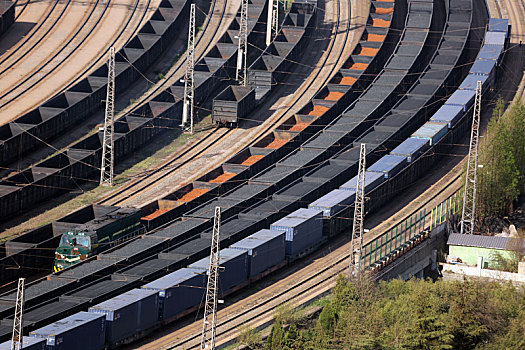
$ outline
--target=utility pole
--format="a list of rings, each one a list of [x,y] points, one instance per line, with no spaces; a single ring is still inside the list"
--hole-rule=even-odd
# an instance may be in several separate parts
[[[188,36],[188,40],[186,60],[187,63],[184,81],[184,90],[183,111],[182,122],[181,126],[186,130],[193,134],[194,113],[194,73],[195,59],[194,55],[195,43],[195,4],[191,4]],[[188,119],[190,124],[187,128]]]
[[[464,193],[462,215],[460,226],[460,234],[474,234],[475,214],[476,188],[477,177],[478,159],[479,129],[481,110],[481,81],[477,81],[473,116],[470,142],[466,175]]]
[[[18,282],[17,297],[16,301],[15,314],[13,326],[12,338],[11,345],[11,350],[18,350],[22,349],[23,337],[23,328],[22,321],[24,298],[24,285],[25,279],[21,277]]]
[[[365,204],[365,179],[366,157],[366,144],[361,142],[360,150],[360,154],[356,187],[355,204],[351,245],[350,264],[350,275],[359,280],[363,269],[361,258],[363,243],[363,228]]]
[[[236,79],[241,86],[247,86],[247,43],[248,7],[248,0],[242,0],[241,9],[241,13],[239,35],[238,49],[237,60]]]
[[[220,228],[221,212],[220,207],[215,207],[214,223],[212,236],[210,260],[208,270],[208,278],[202,331],[201,340],[201,350],[208,349],[215,350],[216,318],[218,299],[218,283],[219,275],[220,253]]]
[[[115,48],[110,46],[108,61],[108,78],[106,102],[103,140],[102,161],[101,170],[100,185],[106,185],[113,186],[114,168],[114,106],[115,84]]]

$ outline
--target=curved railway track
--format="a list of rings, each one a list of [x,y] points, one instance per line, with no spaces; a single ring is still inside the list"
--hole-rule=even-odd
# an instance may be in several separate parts
[[[247,324],[254,328],[262,325],[272,320],[275,308],[285,303],[291,303],[295,306],[299,306],[310,300],[322,295],[332,287],[337,276],[348,270],[350,245],[344,235],[329,244],[338,247],[329,253],[324,249],[311,258],[312,263],[306,267],[292,273],[268,287],[254,294],[242,299],[242,303],[235,303],[219,311],[217,329],[217,344],[223,344],[236,338],[240,326]],[[140,349],[151,347],[159,349],[193,349],[198,346],[197,342],[200,338],[201,323],[197,321],[166,336],[150,343]],[[405,210],[395,221],[401,222],[424,208],[431,208],[440,202],[442,197],[447,197],[453,192],[448,185],[436,190],[422,201],[421,196],[410,203],[418,205],[407,205]],[[363,237],[365,244],[372,240],[384,231],[373,229]],[[449,185],[460,179],[461,171],[443,180]],[[430,218],[430,211],[426,217]]]
[[[158,179],[162,179],[194,159],[208,147],[219,142],[222,137],[227,134],[229,130],[212,129],[208,132],[194,144],[177,157],[173,157],[156,169],[145,173],[144,177],[121,189],[117,190],[101,201],[101,203],[112,203],[109,205],[117,205],[132,197],[130,187],[134,185],[135,191],[142,191],[148,188]],[[200,35],[197,37],[195,45],[196,61],[201,60],[227,29],[235,17],[240,6],[240,2],[222,1],[218,5],[217,0],[213,0],[210,9],[211,16],[208,16]],[[162,84],[157,84],[154,89],[150,90],[147,95],[142,98],[143,103],[161,92],[174,81],[180,80],[185,72],[185,65],[186,59],[184,55],[170,71]],[[210,25],[213,30],[209,31]],[[179,157],[184,157],[183,161]],[[213,138],[216,135],[220,136]]]
[[[242,129],[214,130],[205,134],[193,145],[187,147],[156,169],[144,174],[144,177],[110,195],[103,200],[100,204],[113,205],[137,205],[146,201],[161,198],[167,190],[171,191],[175,190],[169,183],[175,183],[180,187],[181,181],[171,178],[186,167],[194,166],[193,162],[199,160],[206,163],[205,168],[199,168],[208,170],[219,163],[248,145],[254,143],[261,137],[269,133],[279,125],[281,121],[285,120],[300,107],[303,100],[308,101],[313,94],[328,82],[337,70],[339,65],[343,63],[343,53],[352,51],[347,49],[354,40],[348,41],[350,20],[346,20],[346,28],[332,33],[333,37],[326,51],[327,53],[321,63],[316,66],[316,70],[298,90],[291,102],[283,108],[277,109],[277,112],[264,123],[248,134]],[[210,156],[218,155],[215,147],[228,151],[226,155],[221,155],[219,160],[214,163],[210,164]],[[181,178],[186,182],[192,179],[182,174]],[[228,144],[235,143],[232,147],[224,146],[224,142]],[[159,183],[159,180],[167,180],[163,183]],[[333,48],[338,44],[337,50]],[[193,178],[198,176],[193,173]],[[337,28],[341,25],[337,22]],[[342,43],[337,42],[342,39]],[[334,49],[337,53],[333,54]]]
[[[19,0],[15,1],[15,6],[22,6],[21,10],[16,13],[15,17],[15,21],[22,15],[31,1],[32,0],[26,0],[26,2],[21,5],[18,5]]]
[[[332,252],[330,248],[318,253],[310,259],[312,263],[304,267],[262,290],[242,299],[242,303],[237,302],[219,311],[217,329],[217,345],[222,345],[233,342],[236,338],[241,325],[247,325],[252,328],[263,327],[272,322],[275,308],[285,303],[289,303],[295,306],[303,305],[329,291],[333,286],[338,275],[346,272],[348,268],[350,245],[347,241],[347,237],[341,237],[333,245],[340,246]],[[436,183],[415,199],[406,205],[392,217],[398,224],[423,209],[427,209],[426,223],[430,223],[431,209],[454,193],[462,185],[460,180],[463,162],[460,162]],[[196,340],[200,338],[201,322],[195,322],[187,326],[152,342],[140,349],[145,349],[152,345],[160,349],[180,349],[184,345],[187,350],[197,347]],[[377,226],[364,236],[364,243],[368,243],[386,230],[386,224]],[[519,13],[525,13],[525,4],[521,8],[513,8],[512,12],[519,10],[513,17],[519,20]],[[523,36],[523,26],[513,26],[517,36]],[[379,216],[376,221],[385,223],[387,221],[381,218],[381,212],[371,216]],[[501,17],[501,9],[497,3],[498,18]],[[387,226],[392,227],[393,223],[390,219]],[[190,346],[186,348],[187,342],[191,342]],[[506,0],[507,4],[513,0]],[[499,92],[505,87],[501,86]]]
[[[5,54],[0,57],[0,67],[1,67],[21,50],[23,46],[30,42],[32,40],[42,40],[46,36],[49,31],[44,25],[50,25],[47,23],[51,17],[60,2],[59,0],[56,0],[48,6],[45,13],[40,18],[37,25],[33,28],[29,34],[25,36],[23,40],[21,41],[14,47]],[[23,12],[22,12],[16,16],[16,21],[22,16]],[[28,1],[24,7],[24,12],[28,6],[30,2]],[[69,6],[70,0],[65,3]],[[12,59],[16,62],[16,56]]]
[[[42,34],[40,30],[33,31],[26,41],[30,45],[20,45],[14,50],[10,51],[10,55],[4,59],[4,64],[0,73],[3,77],[6,90],[0,97],[0,117],[3,123],[13,119],[51,97],[55,90],[62,91],[65,80],[70,77],[75,80],[79,79],[78,71],[74,71],[69,75],[62,77],[64,70],[74,62],[73,58],[78,57],[86,52],[95,52],[87,57],[90,66],[86,69],[80,68],[82,76],[97,63],[104,58],[107,48],[116,44],[121,45],[139,29],[151,7],[152,0],[147,0],[145,4],[141,6],[141,0],[135,0],[120,4],[115,0],[109,0],[105,3],[99,0],[95,1],[88,11],[87,15],[83,15],[80,24],[74,27],[72,32],[60,44],[55,50],[48,50],[49,54],[25,71],[22,69],[24,78],[20,81],[18,67],[23,67],[25,61],[30,61],[34,55],[30,54],[44,47],[49,40],[56,38],[60,38],[63,25],[68,21],[68,12],[71,18],[75,18],[73,9],[66,11],[68,7],[75,0],[68,0],[66,4]],[[7,77],[11,72],[18,75],[15,79]],[[115,35],[108,35],[107,30],[112,34],[111,28],[116,29]],[[56,80],[60,77],[50,88],[50,80]],[[116,16],[113,10],[120,8]],[[107,40],[99,40],[106,35]],[[60,74],[56,74],[58,69],[60,69]],[[46,19],[52,14],[50,12]]]

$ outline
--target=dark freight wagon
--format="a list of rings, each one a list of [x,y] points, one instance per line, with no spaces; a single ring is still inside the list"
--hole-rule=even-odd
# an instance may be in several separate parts
[[[123,294],[122,294],[90,308],[89,312],[95,315],[104,315],[106,329],[105,333],[107,342],[112,345],[116,345],[120,344],[127,339],[134,336],[138,337],[140,333],[148,329],[156,324],[158,317],[158,295],[156,291],[144,289],[135,289]]]
[[[105,319],[104,315],[85,312],[80,312],[76,314],[29,333],[31,337],[43,338],[47,339],[47,349],[50,350],[97,350],[105,348]]]
[[[221,92],[213,101],[212,118],[214,122],[220,125],[236,126],[242,118],[252,111],[255,106],[255,90],[253,87],[239,86],[229,86]]]
[[[233,289],[238,287],[247,281],[248,275],[248,257],[247,252],[235,249],[228,248],[220,250],[220,265],[223,269],[219,275],[219,293],[222,295]],[[202,259],[188,266],[188,268],[203,275],[207,275],[210,260],[209,256]]]
[[[161,278],[142,286],[143,289],[151,290],[157,292],[159,296],[159,318],[165,321],[169,320],[173,318],[187,310],[199,305],[203,300],[206,283],[205,275],[198,273],[191,269],[182,268]]]
[[[23,349],[26,350],[45,350],[46,348],[46,339],[41,338],[29,337],[23,337]],[[8,341],[1,344],[0,345],[0,350],[9,350],[13,349],[11,348],[12,342]]]
[[[322,238],[322,229],[323,225],[322,220],[322,210],[306,209],[302,208],[277,221],[270,226],[270,230],[285,231],[286,249],[286,254],[292,257],[302,254],[310,248],[320,242]]]
[[[249,278],[254,278],[265,271],[273,267],[285,262],[285,232],[282,231],[264,229],[232,245],[230,248],[247,251],[248,255]]]

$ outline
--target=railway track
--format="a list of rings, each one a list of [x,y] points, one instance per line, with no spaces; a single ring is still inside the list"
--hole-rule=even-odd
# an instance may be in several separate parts
[[[42,23],[46,25],[31,33],[22,45],[16,46],[3,61],[0,72],[0,81],[6,88],[0,96],[0,120],[4,123],[34,108],[52,96],[57,91],[61,91],[65,85],[87,73],[85,66],[92,68],[95,64],[104,59],[108,46],[122,46],[139,28],[158,0],[95,0],[88,5],[77,4],[76,0],[68,0],[58,13],[51,11]],[[64,38],[64,31],[68,34]],[[39,51],[38,55],[32,54]]]
[[[327,83],[343,62],[343,52],[351,52],[348,48],[356,44],[360,34],[355,31],[350,32],[349,27],[350,20],[346,19],[347,27],[340,31],[345,35],[335,35],[326,51],[327,53],[321,63],[316,66],[312,74],[288,100],[283,102],[279,101],[272,106],[267,103],[260,108],[274,109],[276,112],[265,122],[254,128],[249,132],[243,129],[215,131],[207,133],[200,138],[197,145],[190,145],[177,154],[161,166],[149,173],[139,180],[111,195],[102,201],[100,204],[138,206],[146,202],[160,198],[165,194],[203,174],[207,170],[219,165],[226,159],[275,129],[279,124],[301,108],[305,101],[309,101],[315,92]],[[351,40],[347,39],[351,34]],[[333,54],[337,50],[337,55]]]
[[[151,187],[155,182],[160,180],[182,167],[193,159],[197,158],[208,147],[219,142],[227,134],[229,130],[212,129],[204,134],[195,144],[172,157],[159,167],[153,170],[144,173],[142,177],[121,189],[112,193],[101,201],[101,204],[114,205],[120,205],[131,198],[138,192]],[[240,1],[222,1],[214,0],[211,5],[210,10],[210,15],[207,19],[202,30],[196,40],[195,47],[196,62],[202,59],[224,33],[230,25],[237,13],[240,6]],[[183,59],[178,61],[176,65],[168,72],[165,80],[162,84],[158,84],[145,95],[141,99],[140,105],[157,95],[174,82],[180,80],[185,73],[185,64],[186,60],[185,55]]]
[[[217,329],[217,345],[223,345],[235,339],[241,325],[248,325],[253,328],[261,327],[272,321],[275,308],[285,303],[298,307],[323,295],[332,288],[338,275],[348,270],[350,245],[347,236],[343,235],[330,243],[329,247],[315,254],[309,261],[312,261],[308,266],[290,274],[264,289],[242,299],[242,303],[235,303],[219,311]],[[396,214],[394,222],[401,222],[424,208],[431,209],[456,191],[456,187],[451,187],[461,178],[461,171],[454,174],[450,174],[405,207],[404,211]],[[140,348],[145,349],[152,346],[159,349],[193,349],[198,347],[200,339],[201,322],[197,321],[191,324]],[[369,242],[384,232],[384,225],[379,225],[367,233],[364,238],[364,244]],[[425,222],[430,223],[430,209]],[[381,216],[381,212],[370,216]],[[461,163],[455,169],[461,169]],[[392,228],[392,219],[388,226]],[[332,251],[333,246],[338,247]]]
[[[326,249],[310,259],[311,264],[289,275],[270,286],[243,299],[241,304],[237,302],[218,312],[217,337],[217,346],[223,346],[232,342],[236,339],[240,325],[246,326],[256,329],[271,324],[275,308],[287,302],[295,307],[304,305],[314,299],[327,293],[333,286],[338,275],[347,271],[349,260],[350,247],[346,237],[340,237],[335,245],[341,245],[333,251]],[[461,161],[443,177],[418,197],[405,206],[388,221],[381,217],[381,212],[371,216],[373,221],[383,222],[367,233],[364,239],[365,244],[369,242],[397,223],[401,222],[423,209],[427,209],[425,220],[427,224],[425,228],[429,227],[431,215],[431,209],[451,195],[461,187],[461,170],[465,161]],[[160,349],[189,349],[197,348],[200,337],[201,322],[197,321],[155,341],[140,349],[153,345]],[[523,11],[525,6],[520,8],[516,5],[511,12],[515,12],[514,21],[519,20],[519,13]],[[519,38],[523,35],[523,26],[512,26]],[[501,9],[497,6],[498,17],[501,17]],[[503,85],[495,95],[502,91]]]
[[[20,7],[21,5],[21,10],[16,12],[15,17],[15,21],[22,15],[31,1],[32,0],[27,0],[22,4],[20,5],[18,4],[19,0],[15,1],[15,6]]]

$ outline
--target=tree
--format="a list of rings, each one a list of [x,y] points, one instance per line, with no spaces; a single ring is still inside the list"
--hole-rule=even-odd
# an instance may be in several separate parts
[[[453,340],[452,344],[454,349],[473,349],[478,344],[488,339],[490,335],[490,330],[486,323],[491,317],[495,317],[495,313],[490,312],[490,301],[487,297],[487,294],[482,291],[483,287],[478,283],[474,283],[468,280],[451,283],[448,297],[449,307],[447,318],[447,329],[453,336]]]
[[[333,334],[338,317],[336,309],[330,304],[327,304],[323,309],[320,314],[318,320],[318,325],[320,326],[320,330],[324,333],[328,335],[332,335]]]
[[[295,324],[292,324],[288,329],[285,335],[284,342],[285,348],[288,349],[298,349],[297,344],[299,336],[299,332]]]
[[[280,319],[276,319],[276,320],[271,329],[270,335],[268,336],[266,346],[266,350],[280,350],[283,348],[284,338],[284,331],[282,322]]]
[[[258,335],[256,334],[255,330],[247,325],[242,325],[239,330],[238,343],[247,347],[250,349],[256,348],[260,344],[260,340]]]
[[[495,108],[485,136],[480,142],[479,153],[479,164],[484,165],[478,172],[477,208],[479,218],[483,219],[488,217],[505,215],[512,211],[513,203],[525,189],[525,106],[519,101],[503,115],[504,105],[503,100],[499,99]]]

